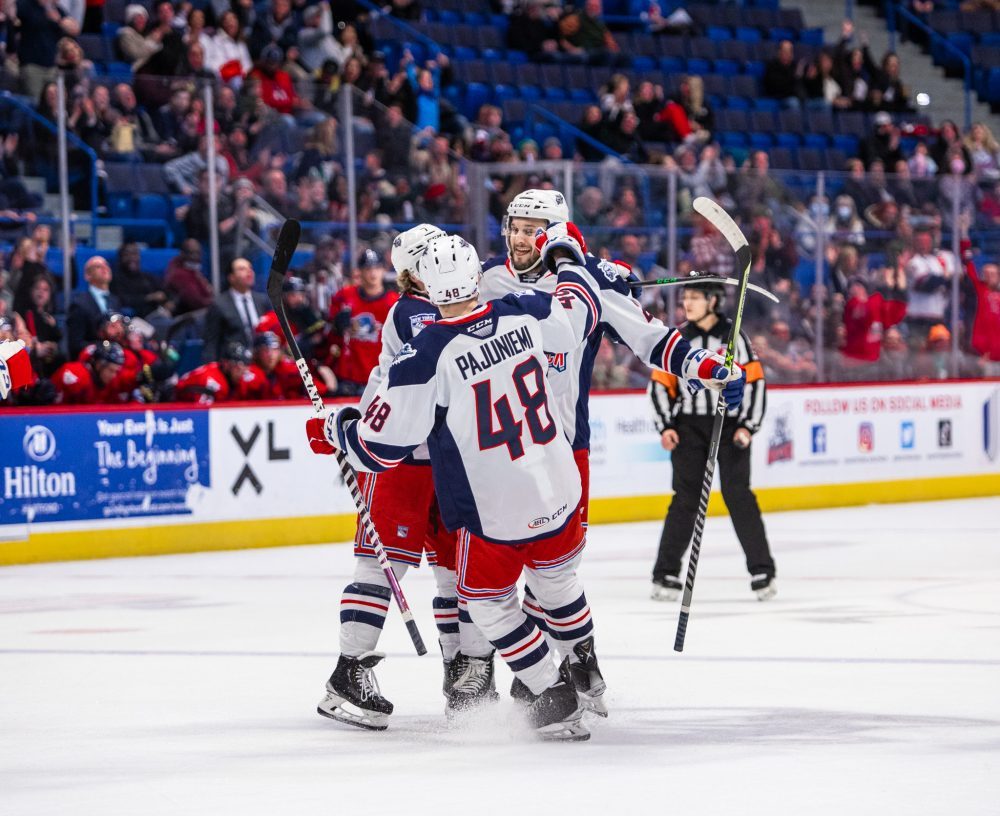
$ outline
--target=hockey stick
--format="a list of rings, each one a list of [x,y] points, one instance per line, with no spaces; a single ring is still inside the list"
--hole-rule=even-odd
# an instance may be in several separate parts
[[[663,278],[647,281],[630,281],[629,286],[633,288],[643,288],[657,286],[684,285],[702,283],[718,283],[736,286],[742,284],[739,279],[708,273],[695,273],[683,277]],[[780,302],[779,298],[768,290],[753,284],[747,283],[747,290],[760,294],[776,303]]]
[[[283,303],[283,283],[292,257],[299,240],[301,230],[299,222],[293,219],[287,219],[282,226],[277,241],[267,282],[267,292],[299,371],[300,376],[315,410],[319,416],[326,409],[288,322]],[[343,452],[338,449],[335,454],[343,478],[355,502],[364,531],[373,547],[378,561],[385,574],[391,590],[418,655],[424,655],[427,651],[409,606],[391,567],[354,472]]]
[[[712,430],[712,434],[692,540],[685,585],[675,638],[674,650],[679,652],[683,650],[703,532],[726,412],[726,402],[719,392]],[[751,252],[747,239],[733,219],[714,201],[705,197],[698,197],[693,202],[694,209],[709,221],[727,240],[736,254],[738,266],[741,270],[735,315],[725,350],[725,366],[731,370],[735,355],[735,348],[739,334],[752,260]]]

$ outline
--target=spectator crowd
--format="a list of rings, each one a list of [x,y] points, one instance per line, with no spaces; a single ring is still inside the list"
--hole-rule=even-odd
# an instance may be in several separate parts
[[[455,67],[445,53],[376,50],[369,8],[349,0],[130,4],[119,7],[120,19],[105,18],[112,4],[18,0],[0,18],[5,54],[1,82],[24,95],[50,124],[58,118],[57,71],[66,78],[66,113],[69,132],[98,156],[104,195],[113,188],[112,169],[130,163],[156,167],[164,190],[170,190],[178,253],[161,276],[144,271],[142,248],[130,239],[107,259],[95,254],[75,273],[79,282],[70,303],[60,303],[61,285],[46,265],[53,237],[37,194],[20,181],[23,176],[52,177],[59,158],[55,133],[22,117],[0,127],[0,230],[12,243],[0,261],[0,336],[26,339],[41,381],[23,400],[31,403],[302,398],[269,303],[256,292],[250,233],[267,238],[284,216],[301,219],[314,255],[298,268],[284,296],[298,339],[327,394],[356,394],[381,327],[377,314],[395,298],[393,273],[384,263],[397,224],[465,225],[471,212],[470,165],[521,162],[517,170],[488,170],[487,204],[494,249],[502,248],[497,229],[509,200],[528,187],[562,187],[564,176],[530,166],[549,159],[574,161],[573,214],[596,254],[625,260],[639,276],[661,276],[666,268],[667,173],[677,176],[678,269],[734,273],[729,246],[692,209],[693,198],[712,195],[739,218],[754,246],[753,280],[780,295],[780,306],[751,301],[744,319],[772,382],[815,382],[822,348],[825,379],[933,378],[1000,374],[1000,275],[992,259],[1000,250],[1000,145],[983,123],[963,134],[953,122],[907,128],[900,124],[913,110],[895,53],[876,60],[848,22],[837,45],[802,59],[791,41],[780,42],[764,71],[759,90],[785,109],[857,111],[873,115],[874,127],[820,195],[797,174],[774,171],[767,150],[724,150],[702,76],[678,78],[674,94],[652,75],[630,75],[619,32],[606,24],[600,0],[496,3],[510,18],[509,43],[540,61],[601,67],[608,76],[570,138],[554,135],[538,143],[505,121],[503,107],[485,103],[466,118],[446,90],[455,83]],[[206,274],[205,249],[209,243],[209,147],[216,153],[218,232],[225,286],[216,292]],[[645,375],[609,343],[594,370],[599,387],[642,386]],[[80,45],[83,36],[105,32],[115,22],[113,59],[129,66],[128,78],[99,73]],[[658,37],[697,34],[695,22],[651,4],[643,25]],[[355,199],[350,201],[342,114],[346,93],[351,95],[356,163]],[[361,256],[349,258],[343,225],[352,206],[364,227]],[[384,13],[403,21],[418,22],[424,14],[419,0],[391,0]],[[88,164],[72,149],[69,164],[76,201],[86,200]],[[644,290],[644,305],[671,323],[666,290]],[[214,87],[214,132],[209,132],[202,88]],[[649,167],[649,177],[623,170],[622,160]],[[199,360],[184,356],[195,338],[203,341]],[[957,372],[950,353],[956,338],[962,353]],[[960,257],[950,251],[950,235],[962,237]]]

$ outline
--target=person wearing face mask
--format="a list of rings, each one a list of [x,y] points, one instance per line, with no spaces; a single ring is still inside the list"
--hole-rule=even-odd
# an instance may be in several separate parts
[[[846,243],[856,246],[863,246],[865,242],[864,225],[859,216],[853,199],[847,195],[841,195],[836,198],[833,213],[833,230],[831,236],[838,244]]]
[[[946,163],[949,173],[938,177],[938,203],[941,210],[943,228],[948,232],[974,219],[977,190],[974,176],[969,172],[971,166],[961,149],[954,148],[946,155]]]
[[[833,221],[830,217],[830,208],[828,199],[824,196],[813,196],[806,211],[800,213],[798,221],[794,229],[794,237],[800,257],[805,258],[815,258],[818,241],[818,231],[822,228],[824,235],[828,238],[832,235],[834,228]]]

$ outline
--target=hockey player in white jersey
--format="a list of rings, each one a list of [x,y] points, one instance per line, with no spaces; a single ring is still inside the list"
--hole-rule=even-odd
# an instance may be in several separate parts
[[[448,531],[440,519],[426,445],[420,445],[397,467],[382,473],[358,473],[359,483],[397,579],[401,579],[411,566],[418,567],[424,554],[436,580],[437,592],[432,602],[444,667],[443,689],[450,709],[458,710],[472,701],[496,696],[492,657],[487,662],[467,655],[492,653],[492,647],[464,611],[461,621],[455,569],[457,533]],[[393,705],[379,693],[361,702],[363,679],[367,673],[369,684],[384,653],[375,652],[392,596],[385,575],[359,520],[355,541],[356,566],[352,582],[344,588],[340,608],[340,657],[316,711],[337,721],[373,730],[385,729]],[[382,348],[378,365],[372,372],[358,408],[365,413],[398,351],[440,316],[416,275],[416,265],[431,240],[446,234],[431,224],[421,224],[398,235],[392,244],[391,258],[402,297],[389,310],[382,332]]]
[[[603,684],[594,653],[591,614],[575,571],[586,539],[578,510],[582,490],[579,472],[558,415],[550,408],[545,373],[546,349],[565,354],[595,331],[602,314],[594,279],[572,259],[584,260],[579,244],[563,231],[543,246],[543,256],[560,262],[556,295],[518,293],[481,306],[478,301],[478,258],[470,245],[452,236],[432,241],[417,270],[442,318],[401,349],[364,415],[352,408],[307,421],[307,433],[314,452],[330,454],[339,447],[357,469],[378,472],[394,466],[427,438],[442,515],[449,529],[464,528],[458,551],[459,595],[466,600],[472,617],[531,694],[529,718],[544,739],[588,739],[569,665],[573,657],[588,668],[593,685]],[[557,664],[534,621],[522,613],[515,588],[523,569],[533,575],[536,595],[545,609],[557,611],[564,635],[556,643],[562,662]],[[690,358],[684,373],[718,386],[737,375],[725,370],[716,354],[709,363],[701,353]]]
[[[582,345],[566,353],[549,354],[548,376],[552,403],[567,431],[583,484],[582,521],[586,527],[589,498],[589,397],[594,360],[605,336],[624,343],[648,366],[683,377],[682,371],[689,370],[690,345],[679,332],[647,314],[630,292],[628,267],[587,254],[584,239],[570,221],[567,203],[561,192],[550,190],[527,190],[512,199],[502,226],[508,252],[484,263],[481,291],[483,298],[499,298],[508,293],[527,290],[553,293],[558,279],[543,261],[542,250],[547,236],[540,231],[571,233],[583,246],[586,267],[597,286],[601,305],[601,322]],[[555,641],[563,637],[564,625],[557,611],[536,602],[533,575],[527,574],[524,611]],[[581,695],[591,710],[606,717],[607,711],[602,700],[587,687],[587,676],[581,672],[577,677]],[[724,398],[730,403],[739,402],[743,389],[742,371],[736,366],[737,377],[725,384]],[[517,699],[531,699],[516,677],[510,693]],[[710,386],[721,389],[721,382]]]

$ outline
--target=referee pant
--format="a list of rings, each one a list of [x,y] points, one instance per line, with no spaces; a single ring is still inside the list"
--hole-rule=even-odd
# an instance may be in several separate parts
[[[675,428],[680,439],[672,454],[673,484],[674,495],[665,520],[653,573],[653,579],[680,575],[682,558],[690,543],[697,513],[711,439],[714,416],[681,416],[676,417]],[[769,547],[757,499],[750,487],[750,447],[743,449],[734,444],[733,437],[738,427],[736,421],[728,419],[724,422],[718,455],[718,465],[722,493],[740,543],[745,553],[748,572],[752,575],[764,573],[775,576],[775,566]]]

